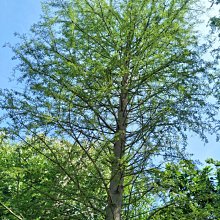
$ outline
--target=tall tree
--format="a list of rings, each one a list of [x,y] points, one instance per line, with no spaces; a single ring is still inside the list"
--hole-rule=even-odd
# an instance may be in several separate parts
[[[146,196],[151,187],[151,180],[148,176],[153,166],[157,165],[161,155],[167,158],[183,154],[182,147],[186,144],[187,131],[194,131],[205,139],[204,132],[211,131],[211,124],[214,119],[216,109],[214,105],[208,103],[207,99],[212,91],[212,82],[213,72],[208,72],[212,66],[201,58],[207,47],[199,47],[198,35],[194,29],[196,22],[194,12],[196,5],[194,1],[186,0],[126,0],[115,1],[99,0],[61,0],[55,1],[51,0],[43,5],[43,13],[41,21],[32,27],[30,36],[20,36],[22,42],[13,48],[16,57],[21,63],[15,68],[19,73],[18,81],[23,83],[24,91],[6,91],[2,93],[1,107],[7,111],[8,121],[8,132],[23,140],[31,147],[33,139],[25,136],[36,137],[43,147],[48,148],[48,144],[42,139],[40,134],[49,137],[54,137],[67,140],[74,145],[80,146],[82,153],[94,166],[96,178],[101,182],[100,189],[105,189],[106,207],[101,207],[100,213],[105,209],[105,220],[135,219],[140,215],[135,209],[140,207],[139,199]],[[100,166],[100,160],[108,167],[110,175],[105,175],[106,170]],[[97,210],[96,202],[90,210]],[[152,160],[158,156],[156,165]],[[92,199],[88,198],[89,203],[93,204]],[[50,149],[55,155],[57,150]]]

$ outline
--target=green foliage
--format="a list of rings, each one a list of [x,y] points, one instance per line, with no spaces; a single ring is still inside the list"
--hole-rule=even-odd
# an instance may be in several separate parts
[[[219,171],[219,168],[215,166],[215,162],[199,170],[194,163],[190,161],[182,161],[178,164],[168,163],[164,171],[160,172],[158,177],[160,181],[158,185],[158,193],[159,197],[158,203],[159,205],[152,214],[154,214],[151,219],[182,219],[180,220],[189,219],[220,219],[220,213],[218,208],[220,204],[220,196],[219,192],[220,180],[218,175]]]
[[[23,219],[37,220],[38,219],[104,219],[105,201],[105,190],[101,188],[102,182],[91,164],[81,152],[79,147],[71,145],[70,143],[51,139],[46,141],[51,148],[38,151],[40,147],[36,141],[32,148],[19,144],[13,144],[6,141],[2,142],[0,149],[0,202],[2,203]],[[220,177],[219,162],[210,159],[206,161],[210,164],[200,169],[192,162],[184,160],[176,164],[171,162],[166,164],[165,168],[149,170],[149,176],[144,178],[139,178],[137,184],[128,184],[125,188],[125,196],[132,192],[136,194],[136,197],[125,197],[124,201],[129,212],[125,210],[122,218],[129,219],[145,220],[148,219],[156,220],[177,219],[216,219],[220,218],[219,206],[220,204]],[[5,208],[1,205],[0,212],[1,219],[17,219]],[[100,163],[100,167],[106,172],[105,179],[109,174],[108,167]]]
[[[39,143],[34,142],[31,148],[25,145],[2,143],[0,150],[0,176],[1,180],[0,187],[0,201],[25,219],[70,219],[102,219],[99,214],[103,212],[105,203],[105,191],[99,186],[102,184],[97,172],[88,160],[85,160],[85,156],[79,151],[79,147],[74,146],[67,142],[56,141],[51,139],[46,141],[49,148],[40,149]],[[1,206],[1,219],[6,216],[6,219],[14,219],[12,215],[5,209]],[[109,170],[105,169],[106,177]],[[100,168],[104,165],[100,164]]]
[[[106,206],[111,209],[107,214],[107,220],[112,219],[140,219],[152,210],[151,203],[155,199],[148,195],[148,191],[157,191],[156,183],[152,182],[154,173],[158,165],[154,160],[163,159],[183,158],[189,130],[195,132],[206,141],[205,132],[214,132],[218,105],[208,99],[212,95],[214,83],[212,83],[217,77],[213,70],[214,64],[201,59],[207,50],[207,45],[199,46],[199,36],[194,30],[197,14],[195,0],[160,0],[156,1],[142,0],[131,1],[83,0],[50,0],[43,3],[43,14],[41,20],[32,27],[30,35],[19,36],[22,42],[12,48],[20,64],[15,68],[18,81],[25,87],[22,91],[1,91],[0,107],[6,111],[7,125],[5,129],[25,150],[26,158],[22,165],[31,169],[26,173],[22,173],[18,165],[9,168],[15,170],[15,175],[7,178],[27,178],[21,185],[29,189],[32,178],[44,187],[41,195],[36,194],[32,202],[31,196],[23,197],[24,201],[46,208],[40,213],[37,209],[31,213],[25,212],[26,216],[36,215],[40,218],[45,215],[54,218],[99,219],[103,219]],[[120,216],[115,218],[110,215],[116,211]],[[176,194],[170,194],[170,198],[177,199]],[[41,199],[43,194],[48,200]],[[51,201],[60,199],[56,204]],[[65,185],[69,180],[72,184]],[[48,195],[48,188],[52,192]]]

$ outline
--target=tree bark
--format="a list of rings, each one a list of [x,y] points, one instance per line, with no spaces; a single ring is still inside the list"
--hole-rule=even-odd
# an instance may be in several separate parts
[[[127,106],[128,102],[127,91],[128,76],[126,74],[123,78],[121,92],[119,101],[118,116],[117,126],[116,133],[116,143],[115,141],[113,152],[114,158],[112,161],[111,174],[111,178],[110,182],[109,191],[108,203],[106,211],[106,220],[121,220],[122,205],[123,195],[124,173],[124,166],[122,162],[122,159],[124,155],[125,151],[126,136],[127,118]]]

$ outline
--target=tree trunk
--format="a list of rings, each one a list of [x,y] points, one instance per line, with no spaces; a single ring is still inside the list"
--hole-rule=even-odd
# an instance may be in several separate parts
[[[111,177],[110,184],[109,188],[108,203],[106,211],[106,220],[121,220],[122,203],[123,197],[124,172],[124,166],[121,159],[123,158],[125,151],[126,134],[127,120],[127,106],[128,102],[127,93],[127,85],[128,77],[126,74],[123,78],[122,83],[121,93],[119,102],[118,117],[116,135],[116,142],[115,142],[113,151],[114,159],[112,160]]]
[[[106,220],[121,220],[121,210],[122,206],[123,188],[123,170],[121,167],[120,161],[118,160],[116,160],[112,165],[111,178],[109,190],[109,194],[108,203],[106,214]],[[115,145],[114,149],[115,151],[119,151],[121,146],[117,145],[118,146]]]

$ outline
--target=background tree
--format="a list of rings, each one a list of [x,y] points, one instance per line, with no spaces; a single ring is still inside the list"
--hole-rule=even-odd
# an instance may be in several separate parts
[[[48,138],[68,141],[68,145],[80,147],[82,155],[92,164],[98,185],[94,185],[90,192],[95,189],[102,192],[104,205],[99,210],[100,215],[104,218],[103,210],[106,209],[105,219],[109,220],[132,219],[139,218],[140,214],[134,210],[141,205],[140,200],[147,195],[151,187],[150,171],[159,164],[159,160],[178,157],[184,156],[182,147],[186,146],[187,131],[195,132],[205,139],[204,132],[211,131],[217,108],[206,99],[212,94],[212,85],[211,81],[215,75],[210,70],[213,66],[201,58],[207,48],[198,46],[199,42],[197,33],[193,30],[196,22],[194,15],[195,2],[187,0],[162,0],[156,1],[142,0],[132,1],[80,0],[68,1],[61,0],[48,2],[43,5],[43,13],[41,21],[32,27],[30,36],[20,36],[22,42],[13,48],[16,57],[21,62],[15,69],[19,72],[18,81],[24,84],[24,91],[2,91],[1,108],[7,110],[8,124],[7,131],[31,148],[37,140],[42,151],[47,148],[58,158],[57,150],[52,148],[39,133]],[[90,194],[81,194],[83,199],[87,198],[92,219],[93,212],[97,212],[96,197],[90,199]],[[80,190],[79,180],[74,186]],[[106,165],[105,170],[100,164]],[[77,175],[72,171],[71,176]],[[81,167],[85,163],[81,160]]]
[[[66,142],[65,143],[54,139],[55,140],[47,140],[48,146],[50,143],[50,148],[42,150],[36,141],[31,149],[23,143],[17,144],[11,143],[6,140],[1,142],[0,155],[0,206],[1,204],[0,213],[1,219],[65,219],[69,218],[74,219],[103,219],[103,215],[99,209],[105,207],[105,192],[97,186],[101,183],[97,181],[94,168],[91,164],[81,153],[80,147],[75,146],[72,150],[72,145]],[[127,214],[126,218],[141,220],[151,219],[155,220],[166,219],[218,219],[220,216],[219,208],[220,196],[219,162],[208,159],[210,165],[199,169],[191,160],[182,160],[178,165],[174,162],[167,163],[165,168],[152,169],[148,174],[151,184],[146,195],[139,197],[144,188],[147,187],[146,178],[139,179],[138,185],[135,188],[135,192],[139,198],[131,203],[136,206],[131,208],[129,215]],[[109,169],[101,164],[99,165],[107,170]],[[83,160],[83,168],[81,163],[78,162]],[[56,156],[52,153],[56,150]]]
[[[178,164],[170,163],[166,164],[165,170],[158,172],[158,177],[154,176],[159,179],[157,188],[158,192],[158,199],[157,204],[160,206],[156,206],[154,211],[151,212],[149,219],[182,219],[180,220],[189,219],[220,219],[220,213],[218,208],[220,201],[220,193],[219,188],[220,184],[219,173],[219,162],[210,159],[206,161],[210,164],[204,167],[199,169],[192,161],[182,161]],[[156,198],[156,192],[155,195]]]
[[[0,185],[1,219],[18,219],[8,210],[10,209],[22,219],[65,219],[69,218],[74,219],[103,219],[100,213],[105,211],[99,209],[103,208],[105,204],[105,191],[99,187],[100,181],[96,178],[97,174],[90,162],[85,158],[78,146],[73,146],[65,142],[54,140],[44,139],[47,144],[47,148],[42,148],[38,140],[34,139],[31,148],[23,143],[10,143],[7,141],[1,142],[0,155],[0,174],[1,180]],[[100,163],[100,168],[104,166]]]

